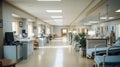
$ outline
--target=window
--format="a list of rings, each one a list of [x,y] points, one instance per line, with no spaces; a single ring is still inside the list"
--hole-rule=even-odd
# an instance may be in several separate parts
[[[14,35],[18,35],[19,31],[19,29],[18,22],[12,22],[12,30],[14,33]]]

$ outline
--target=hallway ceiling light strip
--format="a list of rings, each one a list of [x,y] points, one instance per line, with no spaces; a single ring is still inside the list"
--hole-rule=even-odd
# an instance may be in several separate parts
[[[63,16],[51,16],[51,18],[63,18]]]
[[[98,21],[89,21],[89,23],[98,23]]]
[[[62,10],[46,10],[46,12],[51,13],[62,13]]]
[[[58,22],[62,22],[64,20],[62,19],[54,19],[54,21]]]
[[[100,19],[107,19],[107,16],[103,17],[100,17]],[[114,19],[114,17],[108,17],[108,19]]]
[[[16,14],[12,13],[12,16],[15,17],[21,17]]]
[[[60,0],[36,0],[39,1],[62,1]]]

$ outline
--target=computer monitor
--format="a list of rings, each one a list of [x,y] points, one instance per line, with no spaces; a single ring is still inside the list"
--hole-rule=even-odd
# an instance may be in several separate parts
[[[5,38],[4,43],[8,44],[8,45],[14,41],[14,37],[13,32],[5,32]]]

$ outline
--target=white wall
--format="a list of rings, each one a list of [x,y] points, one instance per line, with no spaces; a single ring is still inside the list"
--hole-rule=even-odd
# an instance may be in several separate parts
[[[3,17],[4,21],[3,19],[4,24],[3,22],[4,27],[4,29],[3,27],[4,32],[12,32],[12,22],[15,22],[15,20],[13,16],[12,17],[12,13],[13,13],[23,18],[29,19],[33,19],[35,18],[25,13],[20,10],[17,9],[6,3],[3,3]]]
[[[61,35],[61,29],[66,28],[68,28],[69,31],[69,26],[53,26],[53,34],[56,34],[59,38]]]
[[[104,30],[103,29],[104,33],[104,36],[108,36],[110,33],[112,29],[113,26],[115,28],[113,30],[117,35],[116,30],[117,32],[116,25],[120,24],[120,18],[119,20],[109,21],[110,22],[101,23],[97,25],[93,25],[91,28],[95,30],[98,26],[99,27],[103,26]],[[108,29],[107,30],[107,28],[108,28]],[[117,38],[117,37],[116,36],[116,38]]]
[[[3,19],[4,25],[3,23],[4,27],[3,29],[5,33],[6,32],[12,32],[12,22],[15,22],[15,20],[13,16],[12,17],[12,13],[13,13],[21,17],[21,18],[25,18],[27,20],[27,19],[31,19],[34,20],[33,26],[37,28],[35,29],[34,30],[35,35],[38,35],[38,25],[41,24],[48,25],[49,27],[49,25],[43,22],[39,19],[36,19],[36,18],[32,16],[27,14],[28,13],[23,12],[20,10],[6,3],[3,3],[3,17],[4,21]],[[21,33],[21,30],[24,29],[25,29],[27,33],[29,29],[28,28],[28,21],[24,22],[26,23],[23,23],[23,27],[21,28],[19,28],[19,32]]]

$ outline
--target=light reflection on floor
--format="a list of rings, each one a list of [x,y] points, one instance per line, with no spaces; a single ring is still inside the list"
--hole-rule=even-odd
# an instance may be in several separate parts
[[[63,42],[67,42],[67,37],[64,37],[62,38]]]
[[[63,54],[64,54],[62,49],[57,49],[56,53],[55,62],[53,67],[63,67]]]
[[[50,46],[49,44],[42,46],[39,47],[39,49],[34,50],[33,54],[26,59],[16,65],[16,67],[92,67],[93,65],[93,60],[88,59],[84,58],[83,59],[80,55],[80,53],[74,51],[74,47],[68,43],[67,38],[62,38],[64,39],[60,38],[58,38],[53,40],[52,39]]]
[[[38,47],[41,48],[68,48],[72,46],[44,46],[42,47]]]

